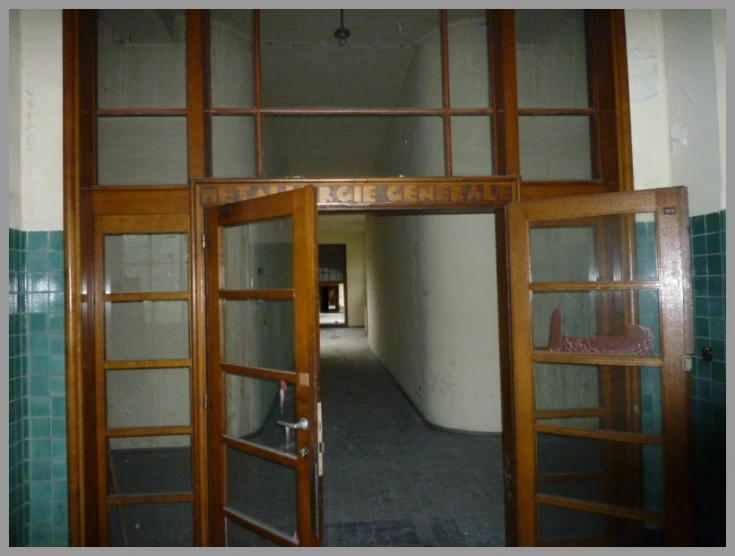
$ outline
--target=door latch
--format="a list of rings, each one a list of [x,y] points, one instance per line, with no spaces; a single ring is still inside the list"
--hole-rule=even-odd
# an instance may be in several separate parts
[[[323,457],[324,449],[323,436],[322,413],[322,406],[321,402],[318,402],[317,407],[317,466],[318,475],[320,478],[323,474]]]
[[[683,371],[687,372],[691,372],[693,368],[693,357],[689,355],[682,357],[682,367]]]

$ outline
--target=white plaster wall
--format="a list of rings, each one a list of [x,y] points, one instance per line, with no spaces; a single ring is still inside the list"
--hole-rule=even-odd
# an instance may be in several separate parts
[[[640,189],[684,185],[688,187],[690,215],[706,214],[725,208],[726,175],[725,140],[725,16],[723,10],[626,10],[626,25],[631,103],[631,119],[635,188]]]
[[[501,415],[499,381],[499,359],[494,232],[494,217],[488,215],[407,216],[367,216],[366,254],[369,337],[370,346],[426,419],[441,427],[479,432],[501,432]]]
[[[634,180],[636,190],[672,186],[671,156],[669,138],[666,60],[663,37],[663,19],[661,10],[625,10],[631,120]]]
[[[28,231],[41,230],[61,230],[63,226],[63,128],[62,47],[62,11],[56,9],[20,10],[21,90],[22,119],[20,137],[21,228]]]
[[[347,278],[348,282],[347,297],[348,323],[350,327],[361,327],[365,325],[366,298],[365,257],[365,234],[362,232],[347,232],[345,237],[347,249]]]
[[[318,235],[318,244],[345,244],[347,260],[347,318],[349,327],[360,327],[365,326],[366,292],[365,233],[355,231],[343,232],[329,231],[331,232],[320,231]]]
[[[494,216],[488,215],[435,216],[366,217],[366,244],[369,345],[427,420],[441,427],[479,432],[500,432],[501,425]],[[444,175],[442,128],[428,130],[430,123],[417,120],[407,122],[392,122],[374,164],[377,175]],[[418,49],[405,80],[399,105],[438,105],[442,98],[428,98],[433,93],[422,85],[440,76],[440,62],[434,55],[439,36],[433,35],[426,38]],[[488,174],[489,151],[479,149],[463,152],[461,165],[464,175]],[[463,51],[482,48],[482,36],[472,24],[462,26],[462,34],[452,34],[457,42],[451,54],[460,60]],[[457,95],[458,103],[480,102],[479,97],[487,94],[487,75],[469,73],[477,78],[478,85],[465,81],[462,92]],[[489,146],[489,136],[484,145]]]
[[[21,47],[20,10],[13,9],[9,11],[9,151],[9,228],[21,229],[22,211],[20,190],[21,186],[21,147],[20,143],[23,113],[22,100]]]
[[[720,210],[720,200],[723,187],[720,161],[719,126],[715,64],[711,10],[663,10],[665,48],[667,57],[669,109],[669,119],[673,137],[678,125],[687,141],[674,139],[671,142],[672,164],[672,175],[674,183],[686,185],[696,191],[696,195],[689,195],[690,214],[704,214]]]
[[[720,209],[726,208],[726,125],[726,9],[714,9],[712,13],[713,41],[715,64],[719,133],[721,184]]]

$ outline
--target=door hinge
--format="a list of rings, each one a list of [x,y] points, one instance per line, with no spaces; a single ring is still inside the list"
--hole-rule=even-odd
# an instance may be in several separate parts
[[[207,243],[207,238],[206,234],[202,234],[202,248],[205,249],[206,249]]]
[[[203,399],[203,405],[205,410],[209,409],[208,408],[208,394],[205,393]]]

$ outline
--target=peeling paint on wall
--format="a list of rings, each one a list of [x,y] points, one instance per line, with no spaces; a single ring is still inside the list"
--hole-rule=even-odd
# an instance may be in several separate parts
[[[630,97],[632,102],[639,104],[645,103],[646,101],[659,94],[661,88],[659,82],[657,53],[655,49],[650,49],[644,50],[638,49],[634,49],[629,56],[631,82]]]
[[[688,131],[687,127],[683,124],[679,122],[672,123],[670,134],[671,139],[680,143],[684,147],[688,146]]]

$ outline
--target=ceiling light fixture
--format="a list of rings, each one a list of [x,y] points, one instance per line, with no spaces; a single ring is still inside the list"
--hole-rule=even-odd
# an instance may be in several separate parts
[[[335,38],[337,38],[340,46],[345,46],[347,40],[350,36],[350,31],[344,27],[344,10],[340,9],[340,27],[334,33]]]

